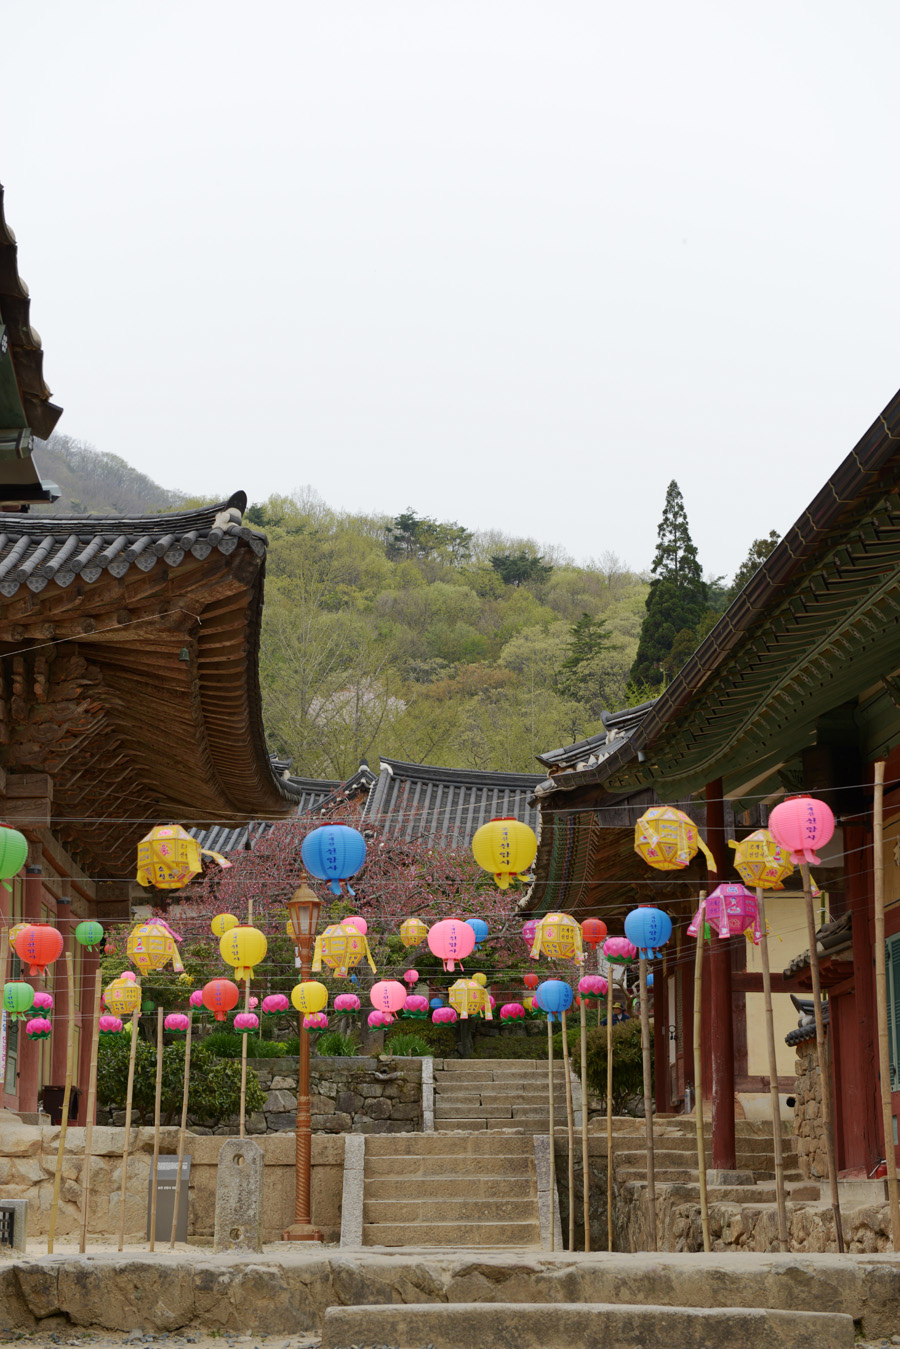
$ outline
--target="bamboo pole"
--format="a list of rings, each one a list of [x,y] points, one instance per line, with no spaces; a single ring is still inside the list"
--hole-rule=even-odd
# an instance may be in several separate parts
[[[883,812],[883,799],[885,762],[881,760],[875,763],[873,815],[875,983],[879,1054],[879,1075],[889,1202],[890,1206],[892,1244],[894,1251],[900,1250],[900,1197],[895,1147],[893,1143],[893,1116],[891,1096],[890,1061],[887,1003],[884,903]]]
[[[82,1218],[79,1251],[85,1254],[86,1246],[90,1189],[90,1177],[93,1124],[96,1104],[97,1067],[101,990],[101,973],[98,966],[96,977],[91,1027],[91,1045],[84,1145],[82,1180]]]
[[[607,1011],[607,1038],[606,1129],[607,1153],[606,1159],[607,1169],[607,1203],[608,1253],[613,1250],[613,1142],[612,1119],[613,1057],[613,1039],[612,1035],[614,1000],[614,990],[613,967],[609,963],[607,972],[608,980]]]
[[[549,1112],[550,1168],[550,1251],[555,1250],[555,1225],[556,1201],[555,1130],[554,1100],[552,1022],[548,1013],[547,1023],[548,1031]]]
[[[126,1215],[127,1175],[129,1158],[134,1079],[137,1046],[139,1034],[140,1004],[133,1011],[131,1021],[131,1038],[126,1096],[126,1106],[121,1179],[118,1242],[118,1250],[122,1252],[124,1245]]]
[[[590,1239],[590,1209],[589,1205],[590,1181],[588,1134],[588,1102],[585,997],[582,993],[580,1001],[580,1050],[582,1097],[582,1147],[584,1251],[589,1252],[591,1248]]]
[[[640,956],[639,963],[641,1035],[642,1047],[644,1105],[645,1115],[645,1135],[647,1158],[648,1236],[650,1250],[657,1251],[655,1168],[653,1122],[653,1112],[649,1010],[647,975],[647,959]]]
[[[243,1033],[242,1038],[241,1061],[240,1107],[239,1120],[239,1134],[241,1138],[245,1137],[245,1110],[248,1048],[248,1033]],[[250,977],[248,973],[245,984],[244,1012],[249,1014],[250,1006]],[[253,908],[253,900],[251,896],[248,900],[248,926],[252,926]]]
[[[63,1169],[73,1072],[75,1035],[75,995],[74,962],[72,951],[67,951],[65,956],[68,997],[68,1014],[65,1082],[59,1138],[48,1232],[48,1254],[53,1254],[55,1233]],[[5,965],[5,961],[0,958],[0,969]]]
[[[150,1251],[155,1251],[158,1180],[158,1163],[160,1151],[160,1116],[163,1064],[163,1010],[160,1006],[157,1010],[157,1049],[154,1116],[154,1141],[151,1180]]]
[[[703,1109],[702,1001],[702,982],[703,948],[706,910],[706,892],[700,891],[699,924],[695,954],[693,1024],[693,1046],[695,1101],[695,1122],[702,1229],[704,1249],[707,1253],[711,1251]]]
[[[760,944],[764,999],[773,1137],[778,1233],[779,1241],[784,1252],[790,1249],[788,1232],[784,1172],[783,1147],[775,1038],[764,894],[762,887],[756,887],[756,894],[759,924],[761,933]]]
[[[831,1104],[831,1094],[826,1054],[821,999],[821,989],[817,948],[815,915],[809,867],[805,861],[800,866],[802,878],[808,932],[810,965],[816,1032],[817,1061],[822,1091],[822,1106],[832,1208],[834,1218],[838,1252],[844,1252],[844,1246],[837,1175]]]
[[[562,1022],[562,1039],[566,1100],[567,1126],[567,1150],[569,1209],[569,1251],[575,1250],[575,1192],[574,1169],[574,1117],[567,1034],[567,1013],[564,1009],[561,1014]]]
[[[176,1237],[184,1152],[188,1107],[190,1071],[192,1024],[190,1017],[186,1035],[182,1111],[179,1133],[173,1217],[170,1241],[170,1249],[174,1248]]]

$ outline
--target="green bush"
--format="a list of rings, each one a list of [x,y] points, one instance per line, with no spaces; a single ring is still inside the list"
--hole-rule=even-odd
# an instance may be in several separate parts
[[[643,1078],[640,1022],[634,1018],[613,1026],[612,1031],[613,1053],[613,1108],[616,1113],[621,1113],[627,1101],[643,1093]],[[606,1042],[606,1027],[587,1030],[587,1083],[589,1091],[605,1100],[607,1065]],[[573,1045],[571,1031],[569,1037],[575,1071],[580,1077],[580,1040],[577,1031]],[[651,1054],[651,1072],[654,1059]]]
[[[213,1054],[201,1042],[192,1046],[188,1107],[189,1114],[196,1121],[214,1125],[238,1112],[240,1104],[240,1064]],[[99,1103],[112,1109],[125,1108],[130,1050],[130,1036],[121,1034],[101,1039],[98,1050],[97,1095]],[[180,1117],[183,1089],[185,1044],[181,1042],[165,1046],[163,1053],[161,1115],[164,1123],[170,1124]],[[133,1108],[141,1124],[153,1119],[155,1101],[156,1051],[149,1043],[139,1040],[136,1048]],[[262,1110],[265,1098],[253,1069],[247,1069],[246,1114]]]
[[[385,1052],[395,1056],[430,1056],[432,1047],[424,1039],[413,1033],[401,1033],[393,1035],[385,1044]]]
[[[241,1057],[241,1037],[230,1030],[224,1029],[211,1032],[199,1042],[207,1052],[219,1058],[233,1059]],[[254,1048],[253,1058],[257,1056]]]
[[[358,1055],[360,1051],[357,1038],[352,1035],[347,1035],[335,1030],[325,1032],[319,1036],[316,1046],[316,1053],[320,1056],[353,1056]]]
[[[415,1037],[429,1046],[426,1053],[441,1058],[451,1058],[457,1056],[457,1033],[452,1025],[426,1022],[416,1027]],[[393,1053],[392,1042],[396,1036],[406,1036],[410,1033],[400,1026],[395,1026],[388,1033],[385,1040],[384,1049],[387,1054]]]

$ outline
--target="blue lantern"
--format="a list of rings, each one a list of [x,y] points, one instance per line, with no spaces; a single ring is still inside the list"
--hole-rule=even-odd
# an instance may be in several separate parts
[[[475,934],[476,942],[476,948],[483,942],[488,935],[489,929],[487,923],[481,919],[475,918],[466,920],[467,925],[471,927]]]
[[[304,866],[313,875],[319,879],[330,881],[330,888],[334,894],[341,895],[341,882],[353,875],[363,866],[366,858],[366,845],[362,834],[356,829],[341,824],[325,824],[311,831],[302,842],[301,853]],[[348,883],[347,889],[351,896],[355,893]]]
[[[665,912],[652,907],[640,907],[630,912],[626,917],[624,926],[627,939],[638,948],[639,957],[645,959],[654,959],[660,956],[659,948],[667,942],[672,934],[672,921]]]
[[[443,1002],[440,998],[434,997],[436,998],[431,999],[429,1004],[432,1009],[437,1009],[444,1006]]]
[[[569,1009],[572,1005],[574,996],[572,988],[564,981],[551,979],[540,983],[536,991],[535,999],[539,1007],[548,1014],[548,1020],[561,1019],[561,1013]]]

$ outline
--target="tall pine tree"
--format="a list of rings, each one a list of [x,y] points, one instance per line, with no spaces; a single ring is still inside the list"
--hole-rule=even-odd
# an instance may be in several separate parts
[[[695,645],[694,634],[705,614],[708,602],[707,589],[690,532],[682,494],[674,479],[668,486],[664,510],[658,529],[658,542],[651,570],[653,574],[635,660],[630,673],[631,685],[654,689],[660,688],[667,675],[674,674]]]

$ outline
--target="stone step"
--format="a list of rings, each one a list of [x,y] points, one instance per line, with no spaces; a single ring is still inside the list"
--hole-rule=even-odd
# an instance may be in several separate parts
[[[504,1073],[542,1072],[546,1075],[548,1068],[547,1059],[506,1059],[502,1058],[492,1059],[484,1057],[475,1059],[455,1059],[443,1060],[441,1069],[435,1067],[435,1075],[440,1071],[459,1073],[496,1071]],[[564,1065],[557,1058],[554,1063],[554,1068],[561,1071]]]
[[[462,1180],[471,1179],[474,1174],[494,1178],[530,1178],[534,1175],[533,1144],[530,1137],[523,1140],[528,1143],[529,1155],[508,1155],[489,1153],[480,1159],[468,1154],[454,1154],[450,1155],[366,1157],[365,1166],[366,1183],[383,1178],[398,1182],[407,1178],[422,1184],[421,1178],[456,1179]],[[495,1137],[484,1135],[483,1142],[495,1143]],[[442,1141],[453,1142],[453,1135],[442,1135]]]
[[[365,1200],[416,1200],[427,1196],[429,1203],[441,1200],[478,1200],[483,1204],[489,1201],[511,1199],[534,1198],[535,1174],[531,1171],[497,1176],[493,1175],[447,1175],[429,1173],[413,1175],[383,1175],[365,1178],[364,1193]]]
[[[454,1081],[452,1085],[444,1087],[437,1085],[435,1094],[437,1099],[450,1101],[458,1099],[481,1098],[487,1100],[503,1100],[526,1097],[547,1101],[549,1096],[548,1086],[546,1082],[537,1087],[522,1083],[518,1088],[512,1085],[494,1083],[475,1085],[466,1084],[461,1086]],[[554,1098],[564,1101],[566,1094],[563,1086],[556,1084],[554,1092]]]
[[[458,1224],[451,1222],[416,1223],[414,1227],[405,1223],[363,1223],[363,1246],[413,1247],[432,1246],[457,1248],[478,1247],[504,1248],[540,1245],[540,1231],[536,1217],[533,1221],[511,1222],[478,1222]],[[373,1343],[370,1331],[370,1338],[361,1343]],[[385,1342],[374,1338],[375,1343]]]
[[[655,1143],[654,1150],[656,1157],[662,1159],[667,1166],[684,1166],[690,1168],[697,1166],[697,1150],[665,1149]],[[749,1153],[740,1148],[736,1154],[736,1170],[753,1170],[760,1166],[774,1171],[774,1160],[771,1153],[755,1152]],[[635,1148],[632,1143],[627,1149],[616,1150],[614,1145],[614,1156],[620,1165],[642,1165],[646,1158],[646,1148]],[[783,1156],[786,1169],[796,1165],[796,1154],[790,1153]],[[711,1150],[707,1149],[705,1155],[708,1167],[712,1167]]]
[[[429,1198],[413,1199],[365,1199],[363,1209],[364,1224],[385,1225],[408,1225],[412,1229],[405,1245],[415,1245],[415,1228],[434,1222],[477,1225],[489,1220],[492,1225],[499,1223],[538,1223],[537,1195],[493,1200],[488,1205],[480,1198],[454,1199],[432,1199],[429,1192]]]
[[[462,1303],[386,1304],[350,1307],[332,1306],[325,1311],[321,1349],[342,1349],[349,1345],[387,1344],[397,1349],[457,1349],[463,1345],[490,1345],[492,1349],[555,1349],[559,1346],[576,1345],[581,1349],[684,1349],[746,1349],[747,1344],[762,1349],[853,1349],[855,1328],[851,1316],[832,1312],[779,1311],[741,1308],[671,1307],[619,1304],[466,1302]]]
[[[669,1184],[689,1186],[698,1186],[696,1169],[657,1167],[655,1169],[655,1180],[657,1184]],[[641,1167],[627,1168],[615,1167],[615,1178],[618,1184],[634,1183],[645,1184],[647,1177],[645,1164]],[[752,1171],[756,1182],[763,1185],[774,1184],[774,1171]],[[799,1171],[785,1172],[785,1182],[795,1183],[804,1180]]]
[[[480,1167],[485,1154],[530,1157],[534,1154],[531,1141],[511,1135],[508,1139],[499,1138],[487,1140],[467,1139],[464,1135],[457,1139],[439,1139],[434,1134],[410,1134],[367,1135],[365,1148],[366,1164],[373,1158],[395,1157],[399,1158],[441,1156],[468,1156],[475,1159],[475,1164]]]
[[[541,1108],[536,1106],[514,1107],[511,1103],[505,1104],[470,1102],[461,1105],[453,1104],[445,1104],[439,1097],[435,1102],[434,1114],[435,1120],[442,1119],[449,1120],[475,1117],[512,1119],[514,1109],[519,1111],[528,1110],[538,1113]],[[545,1108],[543,1113],[547,1113]]]

